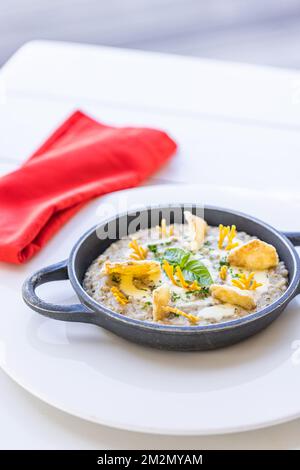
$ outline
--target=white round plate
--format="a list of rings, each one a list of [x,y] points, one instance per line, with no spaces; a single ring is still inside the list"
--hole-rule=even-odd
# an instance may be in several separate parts
[[[123,429],[164,434],[212,434],[247,430],[286,421],[300,416],[300,299],[294,299],[279,319],[263,332],[237,345],[216,351],[187,353],[158,351],[132,344],[96,326],[55,321],[40,316],[23,304],[21,297],[21,286],[25,277],[37,269],[65,258],[80,235],[99,220],[99,207],[102,216],[108,211],[123,211],[127,205],[172,202],[197,202],[218,205],[244,211],[270,222],[279,229],[300,230],[299,220],[294,215],[300,213],[300,199],[288,194],[273,194],[234,188],[165,185],[144,187],[112,194],[92,202],[67,224],[34,260],[23,266],[1,265],[0,280],[1,303],[0,364],[9,376],[35,396],[64,411],[91,421]],[[77,301],[67,280],[41,286],[38,292],[47,300],[59,303]]]

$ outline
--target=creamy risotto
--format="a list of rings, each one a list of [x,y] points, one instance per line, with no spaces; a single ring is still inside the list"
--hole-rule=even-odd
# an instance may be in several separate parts
[[[100,303],[119,313],[134,319],[170,325],[202,325],[217,323],[244,316],[268,305],[282,295],[288,285],[288,273],[283,262],[279,260],[275,247],[244,232],[239,232],[235,226],[208,227],[205,220],[185,211],[186,224],[167,226],[164,218],[160,227],[139,231],[128,237],[115,242],[90,265],[84,279],[84,287],[88,294]]]

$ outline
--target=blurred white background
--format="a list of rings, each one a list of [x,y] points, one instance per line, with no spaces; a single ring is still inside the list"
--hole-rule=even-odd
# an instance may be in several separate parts
[[[300,68],[300,0],[71,0],[0,0],[0,66],[25,42],[32,39],[54,39],[165,52],[285,67]]]

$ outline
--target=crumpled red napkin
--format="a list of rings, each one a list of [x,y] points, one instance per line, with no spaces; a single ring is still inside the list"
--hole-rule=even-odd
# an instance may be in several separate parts
[[[164,132],[150,128],[114,127],[101,124],[79,111],[75,111],[49,138],[19,169],[0,178],[0,261],[15,263],[21,263],[28,260],[43,247],[56,231],[81,208],[83,204],[92,198],[110,192],[135,186],[156,171],[170,158],[177,148],[176,143]]]

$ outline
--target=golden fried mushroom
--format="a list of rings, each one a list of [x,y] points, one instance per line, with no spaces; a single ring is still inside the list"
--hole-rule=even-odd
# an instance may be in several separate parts
[[[161,307],[165,307],[169,305],[171,295],[170,293],[170,289],[168,285],[169,284],[164,283],[159,287],[153,290],[152,296],[153,306],[153,320],[155,321],[159,321],[165,318],[165,316],[169,313]]]
[[[207,224],[203,218],[194,215],[188,211],[184,211],[184,215],[188,225],[190,233],[191,239],[190,247],[192,251],[196,251],[196,250],[200,249],[204,242],[205,236],[207,229]]]
[[[158,274],[160,274],[161,270],[160,267],[160,263],[156,261],[138,260],[130,260],[122,262],[115,262],[111,263],[110,261],[106,261],[103,268],[104,274],[110,275],[112,274],[127,275],[131,275],[135,277],[140,277]]]
[[[249,291],[244,291],[236,287],[225,285],[214,284],[210,286],[210,292],[213,297],[223,303],[227,303],[239,306],[247,310],[252,310],[256,305],[255,301],[252,295]]]
[[[145,289],[148,289],[149,280],[155,281],[159,279],[161,275],[160,263],[155,261],[139,260],[130,260],[123,262],[116,262],[112,263],[107,260],[103,267],[103,273],[106,275],[111,276],[115,274],[120,277],[119,284],[120,289],[128,296],[132,296],[138,298],[143,298],[145,295]],[[143,289],[135,285],[135,280],[140,280],[146,284]]]
[[[276,250],[273,246],[258,239],[254,239],[234,249],[229,253],[228,258],[228,262],[232,265],[245,268],[251,271],[254,270],[263,270],[268,269],[274,267],[278,265],[279,261],[278,255]]]

